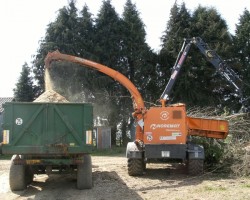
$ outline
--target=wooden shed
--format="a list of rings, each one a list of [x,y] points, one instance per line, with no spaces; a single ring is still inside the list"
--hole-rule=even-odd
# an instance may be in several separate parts
[[[97,149],[104,149],[111,148],[111,128],[106,126],[98,126],[94,128],[94,135],[95,133],[94,137],[96,141],[96,145]]]

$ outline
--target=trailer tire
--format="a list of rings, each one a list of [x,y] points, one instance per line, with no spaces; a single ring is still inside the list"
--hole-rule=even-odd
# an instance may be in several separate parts
[[[188,161],[188,174],[191,175],[199,175],[203,174],[204,162],[204,160],[202,159],[191,159],[189,160]]]
[[[143,175],[143,173],[146,167],[145,162],[144,164],[143,159],[141,159],[129,158],[128,161],[128,174],[131,176],[139,176]]]
[[[27,186],[25,178],[25,166],[23,165],[15,165],[13,161],[16,156],[17,155],[14,155],[11,160],[10,170],[9,175],[9,181],[10,189],[13,191],[17,191],[26,189]]]
[[[89,155],[84,155],[83,158],[83,163],[77,165],[77,189],[81,190],[84,189],[91,189],[92,187],[92,165],[91,156]]]

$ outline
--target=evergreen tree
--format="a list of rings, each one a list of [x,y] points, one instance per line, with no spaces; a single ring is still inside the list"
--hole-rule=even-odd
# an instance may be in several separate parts
[[[130,79],[131,82],[135,84],[138,89],[141,93],[143,97],[148,99],[148,101],[153,101],[155,100],[154,96],[153,91],[155,91],[155,64],[153,60],[155,56],[151,49],[149,47],[146,42],[146,32],[142,21],[136,8],[136,5],[131,3],[131,0],[127,0],[124,7],[124,11],[122,15],[123,29],[121,33],[122,39],[122,47],[121,52],[122,54],[120,62],[120,69],[123,74]],[[133,125],[134,121],[131,115],[133,110],[132,106],[131,99],[127,98],[123,98],[120,102],[120,106],[122,110],[122,120],[121,124],[122,130],[122,139],[125,146],[126,144],[127,133],[132,133]],[[123,87],[122,92],[122,96],[129,96],[128,92]]]
[[[246,97],[250,96],[250,40],[249,36],[250,30],[250,13],[246,8],[243,13],[239,18],[239,22],[236,26],[235,36],[234,39],[235,49],[236,61],[239,67],[241,73],[240,74],[243,80],[243,86],[242,84],[243,89],[243,93],[244,97]]]
[[[102,5],[95,21],[95,32],[96,30],[95,39],[95,56],[99,59],[96,61],[111,68],[119,71],[119,68],[118,68],[121,56],[121,20],[112,5],[110,0],[105,0],[107,1],[103,1]],[[98,105],[103,105],[103,102],[105,102],[105,107],[109,108],[109,111],[101,113],[103,118],[107,118],[110,123],[111,129],[112,144],[115,146],[117,125],[121,119],[119,114],[120,110],[117,112],[116,108],[119,107],[119,102],[121,98],[121,85],[113,80],[109,77],[105,75],[99,73],[93,83],[93,89],[95,92],[95,98],[94,102]],[[115,119],[111,116],[116,116]]]
[[[19,78],[17,83],[16,84],[16,88],[12,91],[14,91],[14,97],[15,101],[22,102],[32,102],[34,99],[34,88],[32,79],[31,75],[31,71],[27,63],[24,63],[23,67],[22,65],[22,70]]]
[[[100,61],[100,56],[106,52],[105,47],[101,48],[104,52],[103,53],[99,52],[100,48],[99,48],[99,37],[95,23],[91,13],[88,11],[88,7],[85,5],[81,12],[81,16],[79,19],[79,32],[80,38],[79,42],[80,46],[80,53],[81,57],[89,59],[102,64],[106,64]],[[92,102],[98,104],[98,100],[103,101],[103,97],[108,98],[108,93],[106,89],[107,85],[113,82],[110,78],[105,75],[94,70],[86,69],[82,69],[79,75],[82,79],[83,86],[86,92],[87,89],[89,94],[86,94],[87,99]],[[103,118],[105,118],[108,116],[104,115]],[[109,112],[103,112],[106,114]]]
[[[79,52],[77,49],[78,45],[76,40],[79,38],[78,33],[78,28],[77,9],[75,6],[75,1],[71,0],[68,7],[64,6],[64,7],[60,9],[57,17],[55,21],[49,24],[46,33],[45,38],[41,40],[40,46],[34,59],[33,64],[33,71],[37,80],[38,84],[40,88],[40,93],[44,92],[44,60],[48,52],[58,50],[63,53],[73,54],[78,56]]]
[[[191,72],[193,75],[191,88],[192,96],[196,98],[192,101],[196,104],[203,106],[216,106],[218,105],[222,107],[226,105],[225,99],[230,99],[231,102],[232,93],[234,93],[234,89],[232,89],[229,82],[225,80],[222,76],[218,74],[214,66],[206,60],[206,58],[199,52],[198,48],[194,47],[190,53],[190,57],[191,59],[187,61],[187,65],[191,67]],[[192,18],[192,25],[191,29],[194,37],[200,37],[206,42],[207,42],[211,49],[215,50],[220,57],[224,59],[230,64],[230,60],[232,57],[232,38],[230,34],[225,20],[221,16],[215,8],[208,8],[200,6],[194,11]]]
[[[71,0],[69,3],[68,7],[64,6],[63,8],[59,9],[59,13],[55,21],[49,24],[45,38],[46,46],[50,51],[53,50],[59,50],[60,52],[69,54],[78,55],[78,41],[77,39],[79,38],[78,33],[78,24],[77,9],[75,6],[75,0]]]
[[[92,15],[89,11],[89,9],[86,3],[80,13],[78,28],[79,40],[78,38],[77,42],[80,48],[80,57],[86,58],[91,60],[95,60],[99,59],[95,56],[94,52],[95,46],[95,36],[94,18],[93,20]]]
[[[122,18],[123,22],[123,29],[122,34],[123,32],[122,49],[122,54],[121,64],[122,72],[130,79],[132,83],[134,83],[143,95],[143,96],[149,100],[155,100],[155,98],[151,99],[151,86],[153,87],[156,74],[156,56],[150,48],[146,42],[146,35],[145,26],[142,21],[137,10],[136,5],[131,3],[131,0],[127,0],[125,5],[123,14]]]
[[[231,38],[228,32],[226,23],[214,8],[206,8],[199,6],[192,15],[188,12],[184,3],[180,6],[175,4],[171,10],[171,15],[165,35],[162,37],[163,47],[160,53],[160,61],[163,63],[170,63],[163,59],[166,58],[174,64],[181,47],[184,38],[189,39],[192,37],[201,37],[206,42],[208,42],[210,47],[216,50],[219,55],[221,56],[230,54],[230,48]],[[224,79],[221,77],[215,77],[216,71],[212,65],[206,61],[205,57],[201,54],[194,44],[183,66],[179,77],[173,90],[173,96],[172,100],[175,102],[183,102],[190,106],[214,106],[221,105],[224,99],[225,94],[224,87],[225,83],[218,81]],[[216,95],[211,95],[212,92]],[[165,71],[161,74],[167,73]],[[171,68],[167,71],[170,72]]]
[[[191,23],[192,19],[190,14],[187,9],[185,3],[184,3],[180,6],[178,6],[176,2],[171,9],[170,12],[170,18],[167,24],[167,27],[165,32],[161,39],[162,43],[162,48],[161,53],[168,53],[170,57],[174,57],[174,59],[179,52],[179,48],[180,50],[184,38],[188,38],[192,37],[191,32]],[[176,61],[175,60],[175,59],[171,61],[172,62]]]
[[[174,66],[175,62],[184,40],[184,38],[191,38],[191,23],[192,19],[190,14],[187,9],[184,2],[180,7],[176,2],[170,10],[170,18],[167,24],[166,30],[165,30],[164,34],[161,39],[162,43],[162,48],[159,54],[159,67],[158,65],[159,70],[158,87],[163,91],[170,77],[172,68]],[[173,95],[174,101],[181,101],[187,103],[188,98],[178,94],[178,91],[182,91],[185,87],[183,89],[183,83],[180,82],[184,82],[184,87],[189,80],[189,78],[185,76],[185,69],[182,69],[182,72],[178,79],[174,88],[173,89]]]
[[[94,90],[95,86],[94,85],[97,72],[77,64],[69,63],[57,63],[58,66],[54,66],[50,71],[52,75],[56,80],[55,87],[58,92],[63,95],[68,99],[73,102],[92,102],[94,95]],[[94,32],[95,34],[93,22],[92,15],[88,10],[87,4],[84,6],[80,13],[80,16],[77,18],[74,32],[75,40],[74,48],[73,48],[76,53],[70,53],[73,55],[88,59],[95,60],[97,59],[94,54],[94,37],[95,39]],[[66,23],[65,26],[69,26]]]

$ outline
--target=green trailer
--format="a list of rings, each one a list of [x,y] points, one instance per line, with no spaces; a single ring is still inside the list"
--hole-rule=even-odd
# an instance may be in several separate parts
[[[7,154],[12,155],[9,180],[11,190],[24,190],[30,182],[32,182],[34,174],[69,173],[76,174],[77,178],[77,189],[87,189],[92,187],[92,166],[90,154],[92,150],[93,108],[91,104],[81,103],[22,103],[12,102],[3,104],[4,109],[3,122],[2,126],[3,130],[3,140],[1,148],[2,154]]]

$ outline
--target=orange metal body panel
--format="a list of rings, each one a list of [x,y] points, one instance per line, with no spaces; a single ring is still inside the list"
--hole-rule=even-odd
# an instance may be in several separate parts
[[[187,122],[189,131],[188,132],[189,135],[199,136],[213,138],[221,139],[225,139],[227,137],[229,129],[228,127],[229,127],[228,121],[224,120],[208,119],[201,118],[187,117]]]
[[[185,105],[179,105],[175,107],[152,107],[148,110],[144,116],[144,137],[143,139],[145,144],[186,144],[187,134],[186,116],[186,112]]]

